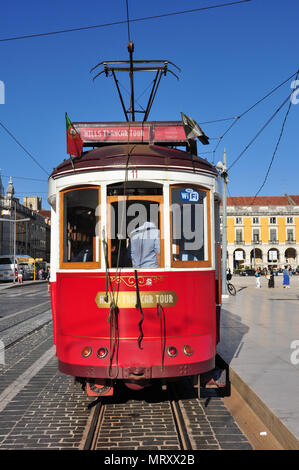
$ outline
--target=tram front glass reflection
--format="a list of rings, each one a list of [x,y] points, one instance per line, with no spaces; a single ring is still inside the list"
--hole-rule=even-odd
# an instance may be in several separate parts
[[[205,260],[204,233],[204,201],[206,197],[206,193],[197,189],[180,187],[171,189],[171,203],[172,225],[172,261],[201,261]]]

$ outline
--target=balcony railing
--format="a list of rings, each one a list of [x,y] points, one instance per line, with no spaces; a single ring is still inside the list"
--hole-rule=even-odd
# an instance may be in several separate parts
[[[269,240],[269,244],[279,244],[279,241],[277,240]]]
[[[261,240],[252,240],[252,244],[261,244],[262,243]]]
[[[245,241],[243,240],[235,240],[234,244],[237,245],[244,245],[245,243]]]

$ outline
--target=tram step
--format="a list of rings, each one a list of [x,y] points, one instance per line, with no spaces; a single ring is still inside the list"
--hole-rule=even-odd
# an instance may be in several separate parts
[[[230,396],[230,383],[228,375],[228,368],[221,368],[217,367],[214,369],[206,373],[200,375],[200,385],[199,394],[202,398],[206,397],[219,396],[223,397],[226,396]]]

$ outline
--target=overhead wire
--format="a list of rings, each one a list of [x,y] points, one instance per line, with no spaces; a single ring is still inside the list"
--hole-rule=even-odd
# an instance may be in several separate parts
[[[36,164],[39,168],[49,176],[49,173],[45,169],[36,159],[21,143],[5,125],[1,122],[0,121],[0,125],[10,136],[23,150]]]
[[[235,119],[229,126],[219,139],[219,140],[215,147],[213,151],[213,164],[215,160],[215,153],[221,142],[225,136],[240,119],[271,95],[286,83],[297,74],[298,74],[299,70],[298,70],[292,74],[278,85],[272,89],[261,98],[248,108],[245,110],[239,115],[234,118]]]
[[[0,39],[0,42],[5,42],[17,40],[34,38],[67,33],[73,32],[93,29],[98,28],[108,27],[128,23],[128,34],[129,32],[129,28],[128,19],[124,20],[118,21],[95,25],[73,28],[66,29],[53,31],[42,33],[37,33],[31,34]],[[247,3],[254,0],[240,0],[238,1],[230,2],[193,9],[167,13],[163,14],[131,19],[130,22],[147,21],[160,18],[172,16],[198,12],[202,11],[230,6]]]
[[[289,93],[287,97],[280,105],[266,122],[262,127],[250,141],[241,152],[228,168],[227,171],[229,171],[240,159],[244,154],[257,138],[269,124],[278,113],[280,111],[290,98],[293,93],[293,91],[290,95]]]
[[[225,121],[238,119],[238,116],[234,116],[236,117],[224,118],[215,120],[199,122],[197,123],[202,125],[204,124],[208,124],[212,123],[221,122]]]
[[[273,153],[267,170],[262,184],[256,193],[250,205],[251,207],[254,203],[256,198],[266,183],[274,160],[281,140],[285,127],[286,122],[292,105],[292,101],[290,99],[289,105],[286,112],[281,128],[279,136],[276,143],[275,148]],[[299,70],[296,75],[296,81],[299,73]]]
[[[47,180],[43,179],[32,178],[30,177],[23,177],[12,175],[1,174],[1,172],[0,171],[0,176],[3,177],[7,178],[11,177],[15,179],[20,179],[32,181],[39,182],[47,182]]]

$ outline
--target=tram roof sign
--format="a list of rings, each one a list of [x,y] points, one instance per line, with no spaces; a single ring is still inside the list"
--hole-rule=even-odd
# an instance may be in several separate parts
[[[152,122],[142,122],[138,121],[136,122],[73,122],[73,125],[80,134],[84,146],[98,146],[119,143],[137,143],[164,144],[182,146],[187,145],[188,142],[182,121]]]

